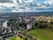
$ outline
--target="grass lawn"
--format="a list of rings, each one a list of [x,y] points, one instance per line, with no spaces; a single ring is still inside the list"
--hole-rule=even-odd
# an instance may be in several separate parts
[[[21,37],[15,36],[10,39],[11,40],[24,40],[20,38]]]
[[[30,34],[35,36],[39,38],[41,40],[53,40],[53,32],[48,29],[37,29],[29,31]]]

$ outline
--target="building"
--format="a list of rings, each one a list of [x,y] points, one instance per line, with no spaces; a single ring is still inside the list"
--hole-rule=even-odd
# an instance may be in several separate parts
[[[27,24],[27,28],[28,30],[32,29],[32,24]]]

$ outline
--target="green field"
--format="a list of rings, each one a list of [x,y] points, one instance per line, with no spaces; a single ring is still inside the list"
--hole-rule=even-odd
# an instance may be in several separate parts
[[[30,34],[36,36],[38,38],[40,39],[38,40],[53,40],[53,32],[48,29],[37,29],[29,31]]]
[[[24,40],[20,38],[21,37],[15,36],[9,39],[10,40]]]

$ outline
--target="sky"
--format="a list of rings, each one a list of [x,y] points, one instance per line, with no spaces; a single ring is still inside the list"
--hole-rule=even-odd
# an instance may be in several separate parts
[[[53,11],[53,0],[0,0],[0,12],[38,12],[49,11]]]

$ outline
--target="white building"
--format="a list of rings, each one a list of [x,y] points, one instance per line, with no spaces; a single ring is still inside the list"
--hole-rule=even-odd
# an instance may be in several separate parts
[[[5,21],[4,23],[3,21],[2,27],[7,28],[7,22],[9,21]]]
[[[32,29],[32,24],[27,24],[27,28],[28,30]]]

